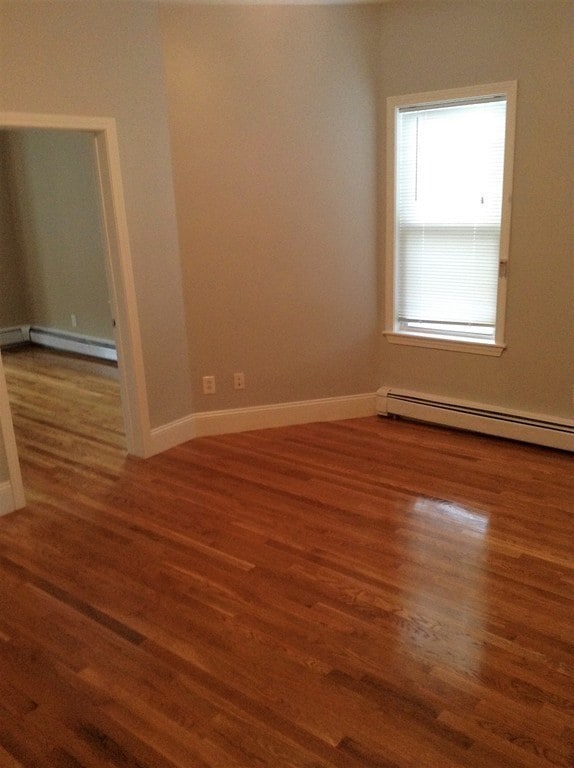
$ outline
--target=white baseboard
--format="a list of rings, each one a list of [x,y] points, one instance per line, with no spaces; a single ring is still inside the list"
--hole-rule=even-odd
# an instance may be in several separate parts
[[[0,516],[7,514],[14,511],[16,507],[11,484],[8,480],[4,482],[0,483]]]
[[[195,418],[193,414],[180,419],[161,426],[150,430],[150,440],[146,452],[145,459],[188,441],[194,439],[197,435],[195,429]]]
[[[151,430],[151,446],[153,454],[159,453],[196,437],[307,423],[325,421],[331,421],[375,415],[375,394],[365,394],[251,407],[240,409],[200,412]]]
[[[375,414],[375,393],[361,395],[347,396],[253,407],[250,408],[198,413],[194,415],[197,436],[203,436],[298,424],[322,421],[330,421],[367,416]]]

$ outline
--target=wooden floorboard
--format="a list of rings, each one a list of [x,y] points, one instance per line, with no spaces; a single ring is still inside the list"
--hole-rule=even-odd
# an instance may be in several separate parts
[[[574,767],[574,471],[572,454],[400,421],[372,418],[280,428],[198,439],[145,461],[125,456],[116,368],[41,351],[3,354],[28,502],[27,508],[0,519],[0,768],[69,768],[105,766],[144,768],[569,768]]]

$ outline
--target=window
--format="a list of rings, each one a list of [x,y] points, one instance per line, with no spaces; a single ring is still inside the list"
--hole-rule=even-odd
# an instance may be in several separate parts
[[[516,83],[503,84],[388,99],[388,181],[386,335],[391,342],[430,346],[499,355],[505,347],[503,336],[510,215],[510,204]]]

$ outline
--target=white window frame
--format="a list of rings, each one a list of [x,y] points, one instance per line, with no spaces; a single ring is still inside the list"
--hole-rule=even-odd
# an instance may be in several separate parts
[[[510,238],[510,232],[517,88],[516,80],[498,83],[387,98],[387,128],[386,217],[385,296],[384,333],[388,341],[395,344],[443,349],[495,356],[500,356],[505,348],[504,330],[505,326],[507,279]],[[420,335],[399,329],[395,311],[396,285],[396,233],[397,229],[396,210],[396,130],[398,111],[407,107],[414,107],[461,102],[500,96],[506,97],[506,125],[504,170],[502,203],[496,325],[494,341],[482,339],[450,339],[443,336]]]

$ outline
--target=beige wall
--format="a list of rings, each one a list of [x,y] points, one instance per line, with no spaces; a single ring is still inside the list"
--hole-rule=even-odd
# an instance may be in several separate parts
[[[152,424],[157,426],[200,410],[368,392],[380,384],[401,386],[562,416],[572,416],[574,290],[570,194],[572,173],[571,135],[572,5],[566,0],[390,2],[378,7],[249,7],[161,6],[127,1],[43,2],[2,0],[1,13],[0,110],[111,116],[117,120]],[[519,81],[515,182],[508,303],[507,350],[501,359],[392,346],[381,340],[377,304],[382,293],[376,241],[384,242],[384,106],[386,96],[511,79]],[[216,374],[219,394],[207,399],[198,392],[201,374]],[[231,373],[244,370],[249,387],[239,395],[231,389]],[[168,117],[174,162],[172,178]]]
[[[155,4],[106,0],[47,2],[4,0],[0,6],[0,111],[112,117],[116,119],[142,339],[146,382],[152,426],[158,426],[189,414],[192,409],[176,224],[158,16]]]
[[[13,188],[9,162],[9,156],[10,150],[8,133],[0,131],[0,328],[7,328],[28,323],[29,312],[28,299],[24,288],[25,284],[21,249],[15,225],[15,208],[13,198]]]
[[[500,359],[458,353],[400,347],[383,342],[381,352],[380,383],[452,396],[568,418],[573,417],[574,349],[574,271],[571,192],[573,175],[572,138],[573,5],[569,0],[468,2],[428,2],[398,2],[383,6],[380,33],[380,108],[383,116],[386,96],[509,80],[518,80],[518,97],[512,226],[508,286],[507,349]],[[381,120],[380,146],[385,147],[384,124]],[[385,172],[384,156],[381,167],[381,183]],[[385,227],[382,206],[381,231]]]
[[[376,160],[375,67],[377,10],[373,8],[269,7],[206,7],[178,5],[161,8],[161,14],[177,208],[195,400],[201,410],[371,392],[375,389],[377,334],[376,245]],[[203,374],[216,375],[217,395],[202,397],[199,385]],[[232,391],[232,372],[245,371],[247,387],[242,393]]]
[[[105,257],[94,153],[94,139],[90,134],[66,131],[15,131],[6,134],[12,174],[8,182],[13,190],[15,225],[19,234],[21,268],[20,275],[28,300],[23,323],[111,340],[114,336],[105,269]],[[4,309],[0,307],[0,326],[7,326]],[[72,322],[72,313],[76,319],[76,327]]]

